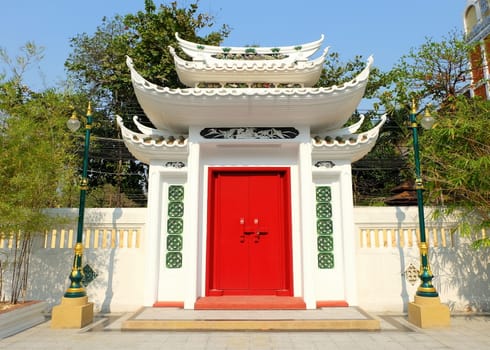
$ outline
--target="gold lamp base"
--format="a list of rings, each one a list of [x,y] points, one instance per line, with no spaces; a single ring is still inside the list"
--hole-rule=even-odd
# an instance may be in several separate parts
[[[420,328],[448,327],[450,324],[450,313],[449,308],[446,304],[441,304],[439,297],[424,297],[415,295],[414,302],[408,303],[408,321]]]
[[[72,298],[63,297],[60,305],[53,307],[52,311],[51,328],[82,328],[93,322],[93,311],[94,305],[92,302],[88,302],[88,296]]]

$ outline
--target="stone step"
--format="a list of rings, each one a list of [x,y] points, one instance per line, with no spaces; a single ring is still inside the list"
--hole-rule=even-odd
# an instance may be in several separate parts
[[[180,309],[143,307],[122,323],[122,330],[131,331],[157,330],[166,331],[266,331],[330,331],[351,330],[376,331],[380,330],[380,321],[359,308],[355,307],[341,307],[325,308],[314,310],[188,310]]]

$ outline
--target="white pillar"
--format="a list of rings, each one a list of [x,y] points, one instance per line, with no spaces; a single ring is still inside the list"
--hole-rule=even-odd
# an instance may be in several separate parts
[[[342,221],[343,256],[344,272],[344,282],[345,298],[349,305],[358,305],[357,292],[356,259],[356,246],[354,218],[354,210],[352,184],[352,173],[351,164],[349,163],[344,165],[340,178],[341,191]]]
[[[187,182],[185,198],[185,215],[186,221],[184,227],[183,243],[184,251],[183,262],[185,281],[184,309],[193,309],[196,300],[198,296],[198,287],[199,289],[198,279],[201,268],[201,255],[199,252],[200,243],[204,239],[201,237],[202,233],[199,229],[200,198],[202,198],[200,186],[200,145],[196,143],[189,143],[189,148]]]
[[[316,256],[315,252],[316,232],[315,209],[314,204],[312,175],[311,142],[302,142],[299,148],[299,174],[301,222],[302,254],[303,296],[307,309],[316,309],[315,288],[315,270]]]
[[[144,306],[152,306],[157,299],[159,279],[160,253],[160,239],[161,223],[162,201],[162,187],[161,174],[162,166],[150,163],[149,170],[148,202],[147,221],[146,230],[144,239],[145,253],[144,290],[144,297],[143,302]]]

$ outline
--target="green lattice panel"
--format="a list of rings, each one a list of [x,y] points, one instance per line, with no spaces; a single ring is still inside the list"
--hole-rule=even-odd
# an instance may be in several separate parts
[[[168,196],[168,200],[171,201],[183,201],[184,195],[184,187],[181,185],[171,185],[170,187],[169,185]]]
[[[183,247],[183,240],[182,236],[178,235],[168,235],[167,238],[167,250],[172,252],[181,251]]]
[[[330,202],[331,200],[331,188],[327,186],[323,187],[317,187],[316,190],[316,201],[319,202]]]
[[[317,203],[316,208],[316,212],[317,218],[331,218],[332,216],[332,208],[331,203]]]
[[[183,217],[184,211],[184,204],[181,202],[169,202],[168,207],[168,216],[171,217]]]
[[[317,239],[317,243],[318,251],[321,252],[332,252],[333,250],[333,237],[331,236],[318,236]]]
[[[182,266],[182,253],[178,252],[167,252],[166,257],[166,267],[170,269],[175,268],[181,268]]]
[[[332,235],[333,233],[333,224],[331,219],[318,219],[317,222],[317,234],[320,235]]]
[[[167,221],[167,233],[170,234],[182,234],[183,232],[183,219],[179,218],[169,218]]]
[[[321,269],[333,269],[334,267],[334,257],[333,253],[319,253],[318,256],[318,267]]]

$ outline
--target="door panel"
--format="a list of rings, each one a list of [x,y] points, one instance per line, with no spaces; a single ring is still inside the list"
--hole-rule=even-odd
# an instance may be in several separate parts
[[[241,222],[244,218],[248,210],[247,201],[242,198],[247,195],[248,188],[247,179],[239,176],[221,176],[217,187],[216,218],[216,228],[215,235],[217,264],[216,289],[228,289],[245,290],[248,288],[247,279],[242,277],[248,275],[248,259],[249,251],[245,241],[245,237],[240,236],[243,229]]]
[[[289,174],[286,169],[278,170],[227,170],[210,169],[209,204],[208,270],[207,291],[208,295],[230,294],[247,295],[271,294],[292,295],[291,261],[289,213]]]

